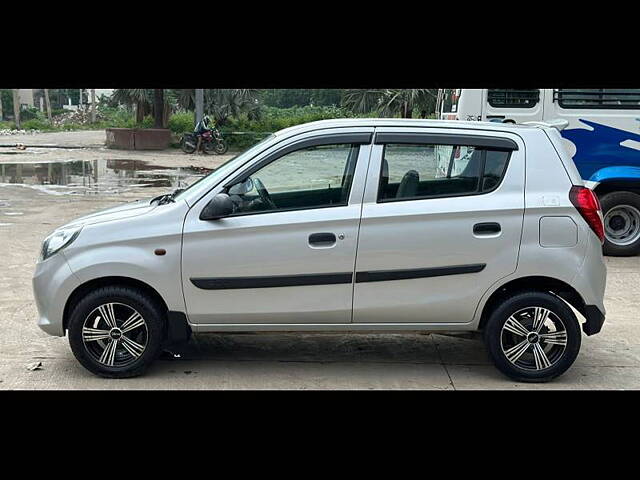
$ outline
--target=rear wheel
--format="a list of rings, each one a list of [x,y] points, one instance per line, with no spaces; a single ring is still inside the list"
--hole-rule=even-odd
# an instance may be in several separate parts
[[[602,196],[600,202],[603,210],[605,234],[605,240],[603,251],[605,255],[616,256],[630,256],[640,253],[640,195],[630,192],[621,191],[623,192],[612,192]]]
[[[530,291],[518,294],[508,299],[491,314],[486,326],[484,334],[485,342],[489,355],[498,369],[513,380],[524,382],[546,382],[564,373],[575,361],[581,345],[581,332],[579,322],[570,307],[559,298],[547,292]]]
[[[93,373],[107,378],[124,378],[141,375],[160,353],[164,336],[164,315],[161,308],[143,291],[128,287],[113,286],[99,288],[91,292],[79,301],[72,310],[68,326],[70,346],[77,360],[87,369]]]
[[[197,143],[192,137],[188,136],[183,136],[180,145],[182,150],[186,153],[190,154],[194,152],[195,152]]]

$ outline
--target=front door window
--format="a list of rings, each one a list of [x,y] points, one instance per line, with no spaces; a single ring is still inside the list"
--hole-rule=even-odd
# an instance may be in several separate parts
[[[351,144],[335,144],[310,147],[294,151],[280,157],[254,172],[240,182],[230,187],[228,192],[235,206],[233,215],[318,208],[347,205],[359,147]]]

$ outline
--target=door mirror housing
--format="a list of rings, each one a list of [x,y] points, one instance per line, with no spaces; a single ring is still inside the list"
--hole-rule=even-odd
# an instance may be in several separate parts
[[[205,206],[200,215],[200,220],[216,220],[227,216],[233,213],[234,209],[234,204],[229,196],[224,193],[219,193]]]

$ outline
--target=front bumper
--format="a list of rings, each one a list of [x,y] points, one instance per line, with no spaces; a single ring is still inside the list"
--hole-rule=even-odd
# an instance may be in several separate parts
[[[597,306],[593,305],[586,305],[584,310],[584,314],[586,321],[582,326],[584,333],[589,336],[599,333],[605,320],[605,315]]]
[[[38,312],[37,324],[44,331],[50,335],[57,336],[64,336],[63,318],[65,305],[70,295],[81,283],[71,270],[62,251],[37,264],[32,281],[34,295]]]

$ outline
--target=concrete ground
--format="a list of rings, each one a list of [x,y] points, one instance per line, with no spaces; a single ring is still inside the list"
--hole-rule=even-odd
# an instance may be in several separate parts
[[[143,377],[124,380],[104,380],[90,374],[75,361],[66,338],[49,337],[36,326],[36,309],[31,288],[31,278],[42,240],[54,228],[84,214],[128,201],[166,192],[168,187],[132,186],[113,188],[118,182],[111,181],[109,189],[89,191],[67,187],[58,191],[0,182],[0,244],[3,248],[0,264],[0,389],[438,389],[640,389],[640,306],[640,258],[607,258],[608,280],[605,303],[608,310],[607,320],[601,333],[592,337],[583,336],[582,351],[571,369],[552,383],[535,385],[515,383],[501,375],[488,361],[482,342],[478,339],[432,334],[353,334],[317,334],[201,335],[179,350],[180,358],[160,359]],[[120,159],[124,158],[142,160],[155,167],[170,167],[196,165],[212,167],[228,158],[185,155],[178,152],[122,152],[90,147],[83,150],[61,150],[50,152],[47,160]],[[0,166],[18,162],[41,162],[41,153],[3,154],[0,148]],[[40,369],[30,371],[26,365],[42,362]]]

